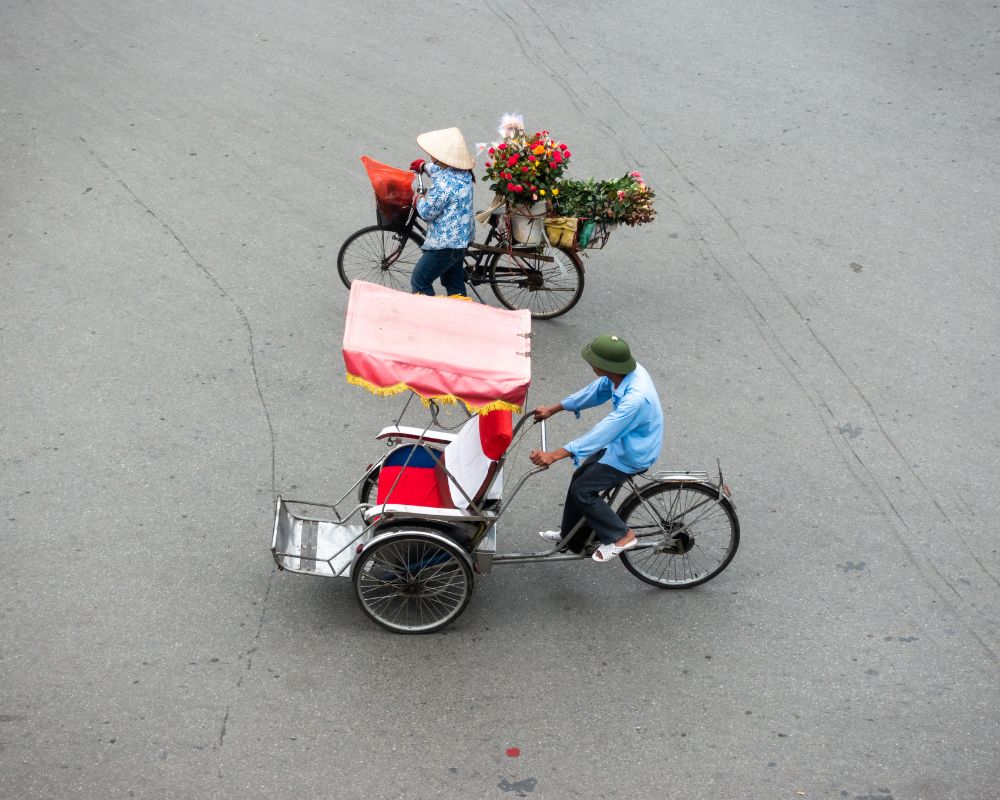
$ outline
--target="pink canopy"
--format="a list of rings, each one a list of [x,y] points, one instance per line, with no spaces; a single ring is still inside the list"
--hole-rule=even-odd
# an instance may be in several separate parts
[[[460,299],[409,294],[366,282],[352,282],[343,343],[343,352],[348,381],[383,396],[411,390],[424,399],[447,403],[462,401],[473,414],[500,409],[522,412],[530,380],[530,314],[526,311],[507,311]]]

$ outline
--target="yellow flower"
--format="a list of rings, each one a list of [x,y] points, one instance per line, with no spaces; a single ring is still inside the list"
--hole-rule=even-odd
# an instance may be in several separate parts
[[[557,196],[559,193],[559,189],[557,188],[553,188],[552,191],[553,196]]]
[[[546,195],[546,191],[544,189],[542,189],[538,191],[541,196],[545,196]],[[553,190],[555,194],[556,192],[557,194],[557,190]]]

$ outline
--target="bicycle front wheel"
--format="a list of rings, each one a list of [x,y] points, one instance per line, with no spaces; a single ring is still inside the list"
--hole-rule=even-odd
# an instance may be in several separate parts
[[[373,225],[361,229],[352,234],[341,247],[337,259],[338,272],[345,286],[349,289],[353,280],[367,281],[403,291],[409,292],[411,273],[421,253],[418,243],[409,236]]]
[[[552,247],[546,247],[542,258],[535,252],[518,252],[497,254],[489,262],[489,277],[492,290],[501,304],[509,309],[528,310],[534,319],[551,319],[566,313],[576,305],[582,294],[584,286],[584,271],[582,262],[577,254]]]
[[[732,560],[738,548],[740,536],[738,520],[731,502],[713,487],[698,483],[676,481],[655,484],[647,488],[639,495],[633,494],[623,502],[618,514],[639,538],[642,545],[652,545],[621,553],[622,564],[640,580],[659,588],[680,589],[693,587],[712,579],[724,570]]]

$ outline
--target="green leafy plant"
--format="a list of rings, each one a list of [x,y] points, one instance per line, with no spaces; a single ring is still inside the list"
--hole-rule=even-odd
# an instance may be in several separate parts
[[[623,224],[634,226],[652,221],[656,214],[653,204],[655,199],[655,192],[646,185],[638,171],[633,171],[617,179],[612,180],[596,181],[592,178],[583,181],[567,180],[559,181],[556,187],[558,193],[553,205],[556,212],[562,215],[600,219],[607,223]]]

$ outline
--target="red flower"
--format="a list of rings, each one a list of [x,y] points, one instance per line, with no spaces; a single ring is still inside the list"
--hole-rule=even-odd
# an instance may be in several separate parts
[[[562,159],[562,154],[558,151],[554,151],[552,155],[552,159],[555,164],[559,164]]]
[[[513,192],[517,191],[520,187],[514,184],[509,182],[507,186],[508,191]]]
[[[559,149],[563,151],[567,150],[567,146],[564,142],[559,145]]]
[[[563,157],[568,159],[569,158],[570,158],[572,154],[568,150],[563,153]]]
[[[522,168],[522,172],[526,173],[529,171],[529,167],[527,166],[523,166]]]
[[[495,149],[492,147],[491,146],[488,150],[488,154],[492,155],[495,154]]]
[[[533,155],[529,155],[528,154],[527,159],[532,162],[536,160],[536,157]]]
[[[507,162],[508,166],[514,166],[517,162],[519,157],[515,154],[508,157]]]
[[[485,163],[485,167],[488,168],[489,168],[493,165],[492,164],[490,161],[486,161]]]
[[[506,149],[506,143],[502,143],[498,145],[498,149],[502,150]]]

